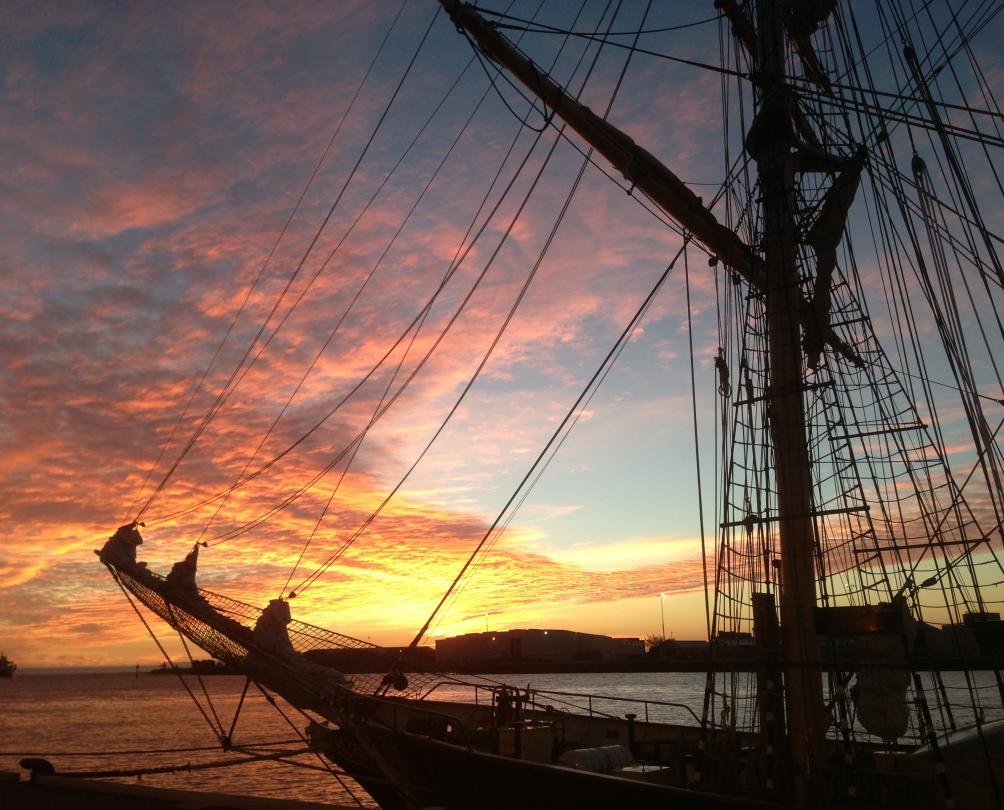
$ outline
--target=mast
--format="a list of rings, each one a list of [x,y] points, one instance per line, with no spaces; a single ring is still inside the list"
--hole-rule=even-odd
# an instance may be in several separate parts
[[[820,331],[823,341],[857,365],[862,361],[827,325],[818,323],[800,292],[796,260],[791,115],[785,101],[784,78],[785,31],[780,12],[772,0],[762,0],[757,11],[758,32],[748,34],[760,87],[760,111],[747,138],[747,146],[758,165],[764,200],[764,257],[759,256],[735,233],[720,223],[693,192],[670,170],[621,131],[575,100],[479,16],[474,8],[457,0],[439,0],[455,24],[491,59],[506,69],[653,201],[765,298],[770,375],[770,430],[774,447],[782,576],[780,610],[790,762],[798,796],[804,800],[811,763],[819,761],[824,738],[822,687],[815,633],[815,575],[813,557],[812,492],[806,439],[800,325],[809,325]]]
[[[759,110],[746,140],[758,168],[763,200],[763,237],[767,282],[764,299],[769,363],[768,388],[768,418],[774,453],[781,565],[780,623],[789,750],[796,800],[801,804],[807,799],[807,785],[814,764],[819,763],[824,742],[823,702],[814,613],[816,604],[810,462],[806,440],[801,341],[798,316],[800,293],[797,263],[794,200],[794,143],[784,86],[785,36],[779,5],[775,0],[759,0],[756,7],[757,43],[752,52],[756,74],[760,75]]]

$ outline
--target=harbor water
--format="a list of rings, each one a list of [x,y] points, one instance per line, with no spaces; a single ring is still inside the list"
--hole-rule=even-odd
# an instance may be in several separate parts
[[[0,770],[17,771],[20,757],[43,756],[61,773],[183,766],[245,757],[247,753],[223,753],[210,726],[177,678],[172,676],[142,673],[26,674],[0,682]],[[532,688],[539,703],[561,710],[622,716],[630,712],[643,721],[695,724],[702,711],[705,677],[702,673],[639,673],[540,674],[497,677],[523,689]],[[270,760],[214,769],[121,777],[117,781],[138,782],[151,786],[345,804],[377,805],[347,776],[334,777],[315,754],[305,753],[288,757],[286,762]],[[306,718],[279,698],[275,708],[253,686],[247,693],[232,739],[236,747],[250,746],[255,754],[302,749]],[[209,709],[197,679],[189,676],[186,681],[210,717],[229,730],[245,683],[243,677],[216,675],[202,678],[214,708]],[[969,682],[962,673],[945,673],[945,694],[958,700],[959,709],[955,719],[961,726],[972,722],[972,713],[961,708],[973,694],[980,696],[997,689],[991,673],[978,673]],[[440,686],[430,697],[443,700],[491,701],[490,692],[457,685]]]
[[[0,770],[18,771],[18,760],[27,753],[48,758],[59,773],[134,769],[205,763],[247,756],[238,752],[223,753],[210,726],[176,677],[171,675],[130,674],[24,674],[0,683]],[[353,802],[350,790],[368,807],[376,806],[360,787],[344,776],[345,788],[325,770],[316,755],[308,754],[289,758],[291,764],[269,761],[208,770],[147,775],[115,780],[162,787],[347,804]],[[305,718],[278,698],[277,704],[292,726],[253,687],[247,693],[232,740],[238,746],[272,743],[276,745],[252,749],[256,752],[285,751],[306,747],[298,737],[306,725]],[[244,684],[243,677],[216,675],[202,678],[217,714],[226,730],[231,726]],[[196,678],[185,677],[205,708],[206,702]],[[146,751],[153,749],[172,749],[152,754],[105,752]],[[82,752],[96,752],[92,755],[75,755]]]

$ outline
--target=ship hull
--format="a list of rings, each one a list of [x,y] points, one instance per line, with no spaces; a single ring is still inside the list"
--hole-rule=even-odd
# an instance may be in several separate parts
[[[735,810],[739,808],[774,808],[780,805],[727,796],[714,795],[615,776],[520,760],[451,744],[425,736],[372,725],[352,728],[352,746],[360,745],[373,757],[371,766],[361,766],[358,756],[348,755],[337,746],[328,755],[363,785],[385,810],[405,810],[433,806],[457,810],[537,810],[610,810],[621,807],[633,810]],[[391,781],[374,777],[376,765]]]
[[[710,810],[722,808],[771,808],[779,805],[735,795],[716,795],[680,787],[687,759],[682,751],[696,749],[697,728],[659,724],[639,724],[632,736],[642,747],[656,740],[674,753],[659,766],[632,766],[603,773],[560,765],[544,751],[537,751],[544,758],[533,761],[511,751],[496,754],[486,738],[491,735],[498,747],[499,739],[489,732],[491,707],[433,701],[396,701],[360,696],[331,719],[339,728],[311,724],[311,742],[363,786],[385,810],[413,810],[430,806],[459,810],[506,810],[513,808],[609,810],[620,807],[643,810],[648,808]],[[559,729],[536,726],[546,739],[554,731],[578,741],[578,745],[595,746],[617,741],[627,744],[626,721],[615,718],[568,717],[568,724]],[[541,722],[541,713],[529,713],[524,731]]]

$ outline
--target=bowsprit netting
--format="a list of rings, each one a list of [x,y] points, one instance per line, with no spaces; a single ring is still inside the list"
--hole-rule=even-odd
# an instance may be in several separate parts
[[[120,583],[147,607],[172,627],[180,631],[213,657],[242,669],[250,667],[255,672],[271,667],[276,674],[262,678],[267,682],[281,673],[295,676],[301,674],[296,666],[254,640],[254,628],[263,614],[263,609],[200,588],[194,593],[182,594],[168,584],[166,578],[146,570],[127,571],[115,566],[113,571]],[[294,620],[286,628],[294,650],[310,661],[319,651],[351,651],[350,655],[342,654],[341,660],[351,663],[353,669],[368,670],[347,676],[346,689],[372,695],[381,688],[385,674],[401,667],[401,659],[391,650],[317,626]],[[417,698],[441,680],[442,676],[410,672],[407,677],[407,687],[394,693]]]

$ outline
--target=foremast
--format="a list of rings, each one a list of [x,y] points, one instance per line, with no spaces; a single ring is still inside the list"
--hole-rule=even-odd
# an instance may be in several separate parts
[[[861,362],[827,325],[812,321],[811,306],[801,296],[796,258],[793,140],[765,137],[756,155],[764,206],[764,253],[762,257],[715,217],[675,174],[621,131],[575,100],[493,29],[471,6],[454,0],[439,0],[454,21],[488,57],[509,71],[552,112],[572,128],[633,184],[725,264],[748,282],[765,301],[769,364],[768,409],[777,487],[781,573],[780,613],[789,755],[797,801],[805,802],[812,769],[821,764],[825,730],[821,681],[815,627],[816,586],[813,556],[812,486],[806,436],[800,325],[810,325],[830,347],[855,363]],[[747,37],[756,70],[760,111],[753,127],[783,117],[782,132],[790,128],[784,88],[785,31],[777,0],[761,0],[757,8],[755,33],[750,23]]]

